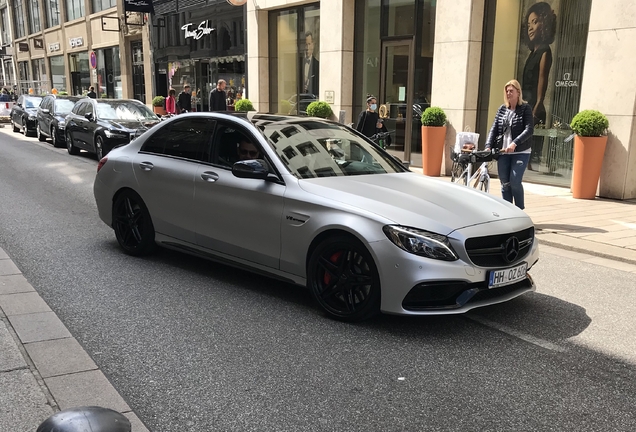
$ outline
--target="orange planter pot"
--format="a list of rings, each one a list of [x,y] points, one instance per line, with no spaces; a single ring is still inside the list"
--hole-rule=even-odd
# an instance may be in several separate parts
[[[160,106],[153,106],[153,110],[155,114],[160,115],[166,115],[166,111],[164,107]]]
[[[430,176],[439,177],[441,173],[441,169],[446,131],[447,130],[446,126],[440,127],[422,126],[422,160],[423,174]]]
[[[595,199],[603,161],[604,154],[607,142],[607,136],[597,137],[581,137],[575,135],[574,147],[573,170],[571,188],[573,198],[584,199]]]

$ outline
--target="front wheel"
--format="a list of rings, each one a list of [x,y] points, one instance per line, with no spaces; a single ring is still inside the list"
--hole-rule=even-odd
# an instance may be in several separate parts
[[[67,150],[70,155],[77,155],[80,153],[80,149],[73,144],[73,140],[72,135],[70,131],[66,131],[66,142]]]
[[[51,128],[51,140],[54,147],[62,147],[63,145],[63,140],[61,144],[60,141],[58,139],[57,133],[58,133],[56,128],[57,127],[53,126]]]
[[[36,133],[37,137],[40,142],[46,141],[46,136],[44,136],[41,132],[41,128],[40,130],[39,122],[36,127]]]
[[[117,241],[126,254],[134,256],[139,256],[148,254],[152,252],[155,246],[155,233],[153,224],[149,212],[142,199],[139,195],[131,190],[125,190],[118,195],[114,201],[112,213],[112,222]]]
[[[97,157],[97,160],[100,161],[104,156],[104,142],[102,137],[98,135],[95,139],[95,153]]]
[[[20,128],[16,126],[15,122],[12,119],[13,132],[18,133],[16,132],[20,132]]]
[[[377,268],[371,255],[368,251],[358,240],[345,236],[335,236],[327,239],[318,245],[312,254],[308,264],[307,275],[307,284],[313,297],[324,310],[333,318],[350,322],[361,321],[372,317],[379,313],[380,309],[381,292],[380,281]]]

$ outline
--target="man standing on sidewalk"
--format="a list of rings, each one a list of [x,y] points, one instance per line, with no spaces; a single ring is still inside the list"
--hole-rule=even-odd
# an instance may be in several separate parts
[[[226,96],[225,88],[226,86],[226,81],[222,79],[219,79],[216,88],[211,91],[209,101],[210,112],[221,111],[227,111]]]

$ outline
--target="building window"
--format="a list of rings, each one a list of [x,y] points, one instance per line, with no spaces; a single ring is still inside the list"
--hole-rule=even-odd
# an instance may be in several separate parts
[[[25,27],[25,22],[23,8],[23,0],[15,0],[14,3],[14,15],[13,13],[14,19],[14,33],[16,38],[18,39],[26,36]]]
[[[39,4],[39,0],[27,0],[27,7],[29,18],[29,33],[31,34],[36,33],[41,31],[40,10]]]
[[[93,13],[99,12],[110,8],[116,7],[117,3],[116,0],[92,0]]]
[[[11,34],[9,24],[9,16],[7,7],[0,10],[0,43],[5,44],[11,44],[12,40],[11,39]]]
[[[66,9],[67,21],[70,21],[84,17],[85,12],[84,9],[84,0],[66,0]]]
[[[79,53],[69,55],[69,62],[71,81],[71,85],[72,95],[76,95],[78,96],[87,94],[90,83],[90,70],[89,65],[88,52],[81,52]]]
[[[122,94],[121,75],[119,47],[117,46],[110,48],[96,50],[97,60],[97,79],[98,81],[96,90],[99,97],[116,98],[122,98]]]
[[[32,61],[32,74],[33,80],[32,87],[35,94],[41,94],[44,92],[48,92],[49,88],[48,83],[48,79],[46,74],[45,63],[45,59],[36,59]]]
[[[306,106],[313,101],[318,100],[319,90],[319,73],[320,11],[318,6],[313,5],[289,10],[271,12],[269,17],[270,35],[270,75],[273,79],[270,83],[270,99],[272,112],[284,114],[306,114]]]
[[[48,28],[56,26],[60,24],[60,17],[59,0],[46,0],[47,29]]]
[[[7,85],[12,84],[14,83],[13,68],[13,63],[12,59],[6,59],[3,61],[4,73],[4,83]]]
[[[51,82],[52,88],[56,89],[60,92],[64,91],[65,92],[67,91],[65,71],[64,62],[64,58],[61,54],[57,56],[53,56],[49,58],[50,64]]]
[[[562,0],[558,3],[538,2],[527,0],[511,2],[487,0],[486,23],[484,30],[484,53],[481,58],[492,58],[491,62],[482,65],[482,81],[480,85],[479,118],[478,131],[486,137],[498,107],[503,103],[503,85],[513,77],[521,83],[523,97],[532,107],[535,125],[530,162],[523,179],[564,186],[570,186],[573,154],[573,141],[566,140],[571,134],[569,126],[573,116],[578,112],[591,7],[591,0]]]
[[[27,94],[30,87],[29,74],[29,63],[26,61],[18,62],[18,81],[19,79],[18,85],[19,89],[18,90],[18,94]]]

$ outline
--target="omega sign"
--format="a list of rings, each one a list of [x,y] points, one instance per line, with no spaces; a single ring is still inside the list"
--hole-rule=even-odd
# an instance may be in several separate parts
[[[208,20],[204,20],[206,21],[201,22],[198,27],[194,30],[189,30],[193,23],[189,23],[181,27],[184,31],[184,36],[187,40],[187,38],[193,38],[198,41],[203,35],[207,35],[213,32],[216,29],[208,27]]]
[[[555,86],[558,87],[579,87],[578,82],[579,81],[574,81],[570,80],[572,74],[568,73],[564,73],[563,78],[563,80],[557,81],[555,82]]]
[[[69,43],[71,48],[74,48],[83,46],[83,38],[81,37],[77,37],[73,38],[69,38]]]

